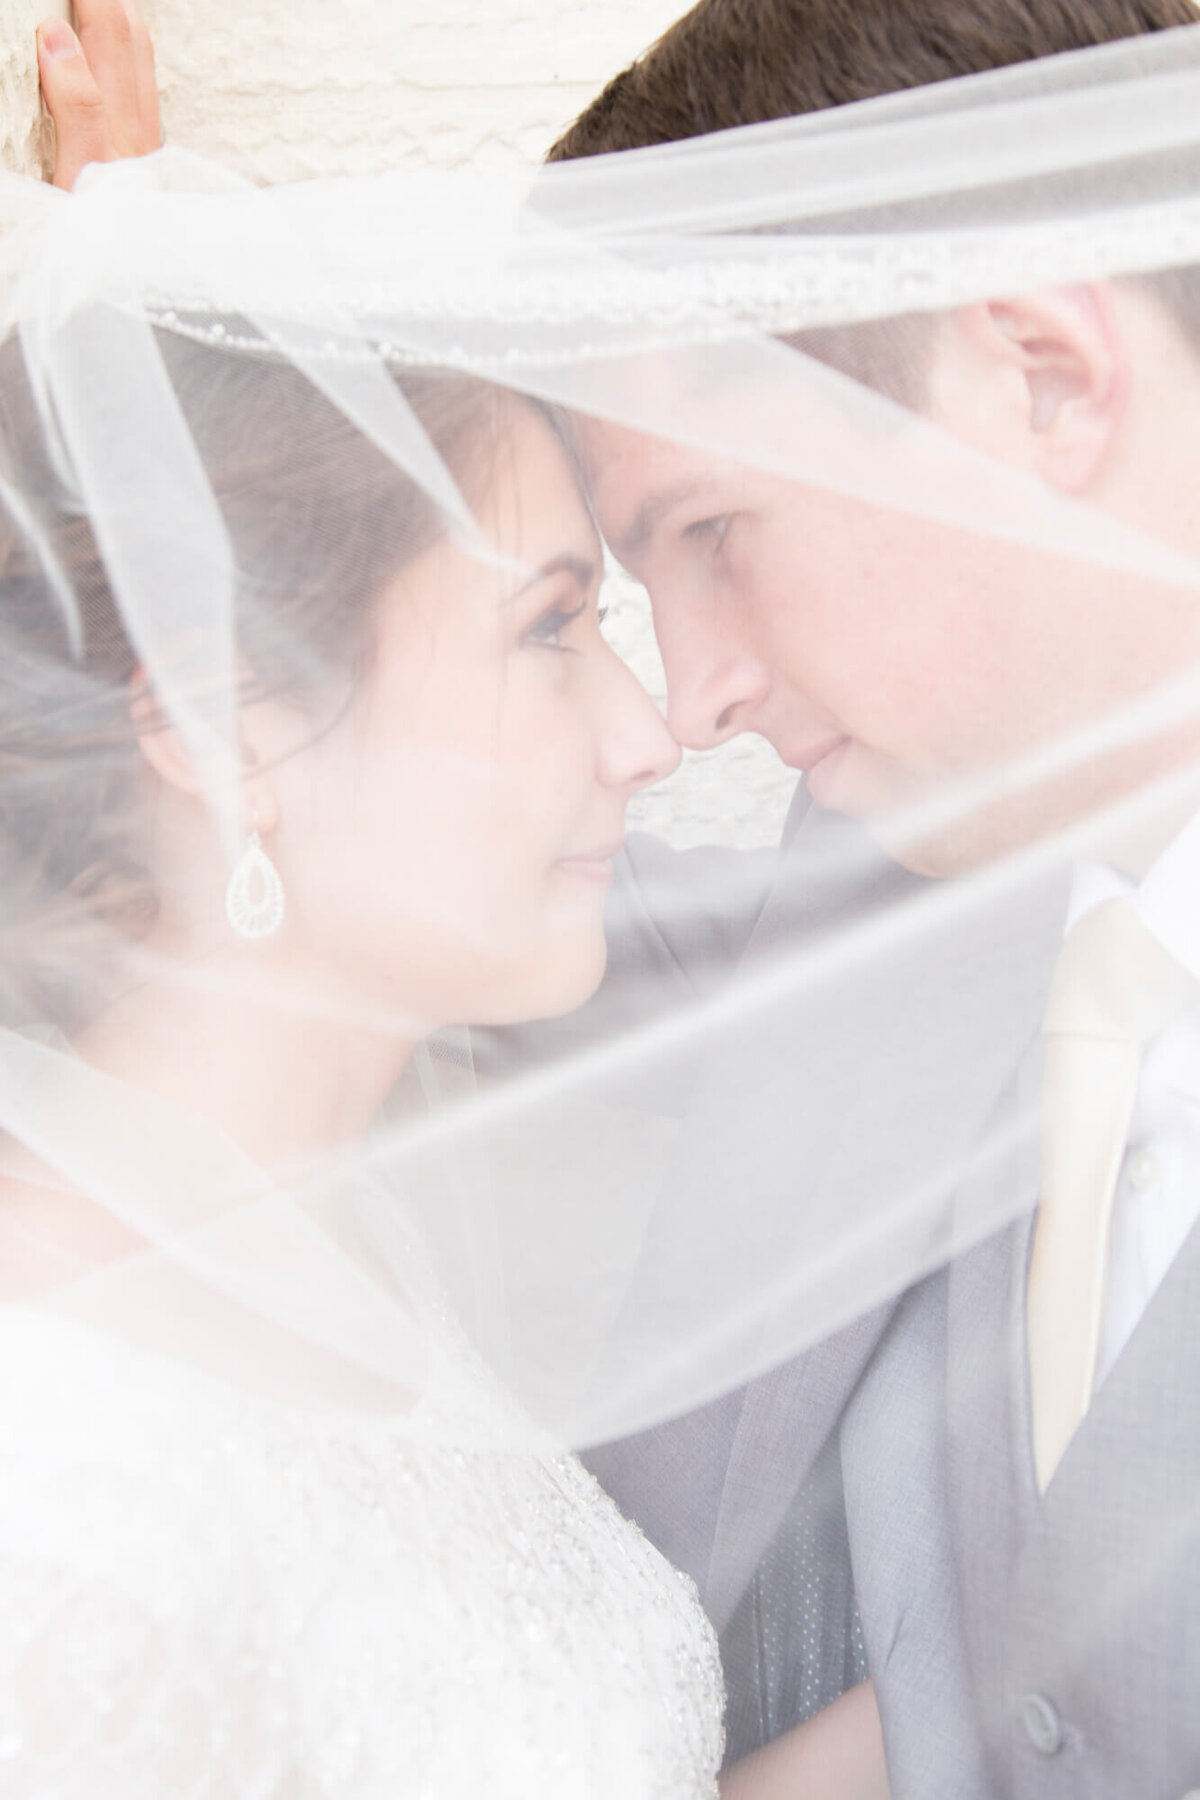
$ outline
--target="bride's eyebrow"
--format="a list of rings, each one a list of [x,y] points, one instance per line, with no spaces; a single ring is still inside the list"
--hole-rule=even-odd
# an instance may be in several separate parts
[[[564,572],[571,576],[582,590],[586,590],[599,581],[600,571],[596,563],[586,558],[570,553],[562,553],[551,558],[533,570],[509,598],[514,601],[542,582]]]

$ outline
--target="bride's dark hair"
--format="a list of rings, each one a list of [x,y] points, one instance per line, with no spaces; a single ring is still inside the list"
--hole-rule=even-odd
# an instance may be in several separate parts
[[[0,965],[0,1025],[75,1027],[107,989],[115,954],[150,928],[159,906],[146,845],[145,768],[131,711],[139,686],[138,659],[120,617],[96,532],[47,444],[47,430],[16,341],[0,347],[0,885],[6,897]],[[161,332],[158,344],[229,534],[236,570],[235,617],[248,697],[279,696],[308,711],[318,731],[346,705],[371,661],[379,597],[393,575],[443,533],[443,518],[426,493],[362,435],[294,366],[262,355],[224,353],[176,333]],[[457,374],[405,372],[396,383],[468,498],[486,473],[501,409],[514,403],[495,387]]]

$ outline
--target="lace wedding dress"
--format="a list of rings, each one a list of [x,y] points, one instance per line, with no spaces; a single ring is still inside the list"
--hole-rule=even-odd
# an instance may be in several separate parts
[[[314,1412],[265,1400],[72,1320],[18,1306],[0,1309],[0,1790],[8,1800],[162,1800],[182,1795],[241,1800],[691,1800],[714,1795],[721,1742],[721,1684],[715,1644],[693,1590],[620,1515],[575,1458],[506,1449],[506,1398],[450,1336],[422,1402],[401,1422]]]

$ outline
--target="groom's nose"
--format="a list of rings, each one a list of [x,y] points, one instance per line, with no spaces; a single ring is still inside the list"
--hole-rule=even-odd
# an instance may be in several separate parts
[[[699,620],[693,617],[691,629],[671,630],[664,623],[658,632],[667,681],[667,723],[675,739],[690,750],[710,749],[745,731],[756,730],[756,720],[769,691],[769,673],[759,659],[719,636],[706,634]]]

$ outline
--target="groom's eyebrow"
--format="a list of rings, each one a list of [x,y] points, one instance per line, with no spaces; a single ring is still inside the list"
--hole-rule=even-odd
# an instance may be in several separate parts
[[[614,554],[623,564],[630,558],[635,558],[645,550],[663,519],[676,507],[691,499],[703,490],[703,483],[690,479],[652,493],[643,500],[629,525],[611,545]]]

